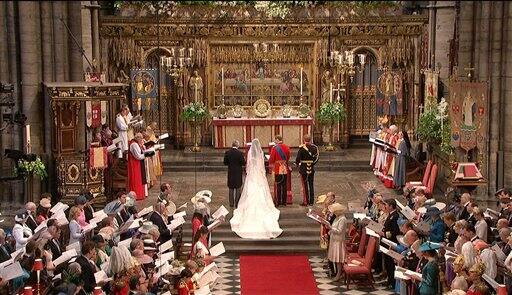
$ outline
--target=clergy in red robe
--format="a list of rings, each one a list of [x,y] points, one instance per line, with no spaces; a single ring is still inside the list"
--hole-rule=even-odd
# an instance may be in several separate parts
[[[274,183],[275,189],[274,200],[278,206],[279,205],[286,206],[288,197],[288,186],[289,180],[291,185],[290,173],[291,171],[289,167],[288,162],[290,158],[290,150],[288,146],[283,143],[282,135],[276,135],[275,140],[275,144],[271,150],[269,161],[269,166],[274,176]]]
[[[141,133],[137,133],[134,138],[130,143],[129,147],[128,160],[128,190],[136,192],[136,199],[141,200],[145,199],[148,193],[147,186],[148,180],[146,176],[145,153],[144,154],[145,148],[143,142],[143,137]]]

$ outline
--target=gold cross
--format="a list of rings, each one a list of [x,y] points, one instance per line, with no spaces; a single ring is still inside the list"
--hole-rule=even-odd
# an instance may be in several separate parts
[[[469,63],[467,68],[466,66],[464,69],[468,74],[467,75],[469,79],[470,80],[471,80],[473,75],[471,74],[474,72],[475,68],[473,67],[471,67],[471,63]]]

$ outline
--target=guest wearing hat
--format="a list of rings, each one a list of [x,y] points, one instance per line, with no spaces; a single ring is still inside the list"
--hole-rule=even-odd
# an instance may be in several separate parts
[[[497,258],[494,252],[486,242],[481,240],[477,240],[474,246],[477,253],[477,261],[482,262],[485,266],[485,274],[486,274],[493,279],[495,279],[497,275]]]
[[[194,206],[194,213],[192,217],[192,238],[194,237],[196,232],[201,225],[207,227],[214,221],[210,217],[210,209],[208,204],[211,202],[211,198],[212,194],[211,191],[205,190],[197,193],[191,200],[191,201]],[[210,240],[210,233],[207,238],[209,246]]]
[[[387,199],[385,202],[386,205],[385,210],[388,215],[383,225],[383,231],[380,235],[396,243],[398,243],[397,237],[400,233],[400,229],[398,223],[399,213],[398,215],[396,201],[393,199]],[[384,258],[384,263],[388,278],[387,283],[389,289],[393,289],[395,285],[395,280],[394,276],[395,266],[394,259],[387,255]]]
[[[51,212],[49,211],[51,207],[51,203],[50,199],[46,198],[41,198],[39,204],[39,205],[36,210],[36,222],[39,224],[46,220],[51,216]]]
[[[345,241],[347,226],[347,222],[346,218],[344,214],[346,211],[346,207],[339,203],[334,203],[329,206],[329,211],[333,214],[337,216],[333,223],[329,232],[330,239],[329,240],[328,254],[328,258],[332,263],[336,263],[337,269],[337,274],[334,280],[336,281],[340,279],[342,274],[343,264],[345,263],[346,255],[346,248]]]
[[[427,216],[432,220],[432,224],[430,228],[429,239],[429,241],[437,243],[440,243],[444,241],[445,229],[445,225],[441,218],[440,217],[441,211],[436,207],[432,206],[427,209],[426,216]]]
[[[426,242],[421,245],[419,249],[428,262],[424,265],[421,272],[422,276],[421,278],[412,276],[412,278],[416,280],[420,281],[419,286],[419,295],[436,295],[442,293],[439,284],[439,267],[437,261],[437,252],[436,250],[440,248],[440,244],[434,244],[430,242]]]
[[[16,250],[18,250],[24,247],[30,238],[33,234],[32,230],[29,227],[26,223],[26,221],[28,217],[28,213],[24,210],[23,211],[18,213],[15,217],[15,224],[12,231],[12,234],[16,242]]]
[[[335,202],[335,194],[332,192],[328,192],[327,194],[319,196],[316,203],[321,205],[323,207],[322,212],[322,217],[326,220],[332,225],[336,217],[328,208]],[[327,225],[321,224],[320,227],[320,248],[326,250],[326,257],[328,256],[329,236],[329,229]],[[335,274],[335,267],[333,263],[327,259],[328,263],[328,266],[330,270],[330,273],[333,277]]]
[[[84,209],[85,205],[86,205],[87,201],[86,197],[83,195],[79,195],[75,200],[75,207],[79,208],[80,209],[79,214],[78,221],[77,219],[78,224],[82,227],[84,227],[88,225],[88,223],[86,220]]]

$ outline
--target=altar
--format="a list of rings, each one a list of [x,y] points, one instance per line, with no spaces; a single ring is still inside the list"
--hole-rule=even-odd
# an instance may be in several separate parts
[[[279,117],[274,118],[228,118],[224,119],[214,118],[212,123],[214,130],[213,144],[215,148],[229,148],[234,140],[239,140],[242,146],[256,138],[260,140],[262,147],[268,147],[269,143],[274,141],[274,135],[281,134],[285,143],[291,147],[298,147],[303,141],[303,136],[307,134],[311,134],[312,128],[314,121],[311,117],[304,118],[294,117],[287,118]]]

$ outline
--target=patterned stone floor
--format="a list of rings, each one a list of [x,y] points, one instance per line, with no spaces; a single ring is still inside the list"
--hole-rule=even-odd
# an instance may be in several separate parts
[[[317,256],[310,256],[309,259],[312,270],[313,270],[318,289],[318,294],[323,295],[341,294],[362,295],[368,294],[373,295],[382,295],[395,294],[389,290],[385,290],[385,287],[379,286],[380,281],[377,277],[376,280],[375,289],[372,289],[367,286],[356,286],[352,285],[349,291],[343,283],[335,282],[330,278],[329,278],[324,267],[323,257]],[[240,289],[240,267],[238,257],[218,257],[215,261],[219,269],[219,274],[221,277],[211,293],[215,295],[241,294]],[[295,294],[298,295],[314,295],[312,294]]]

